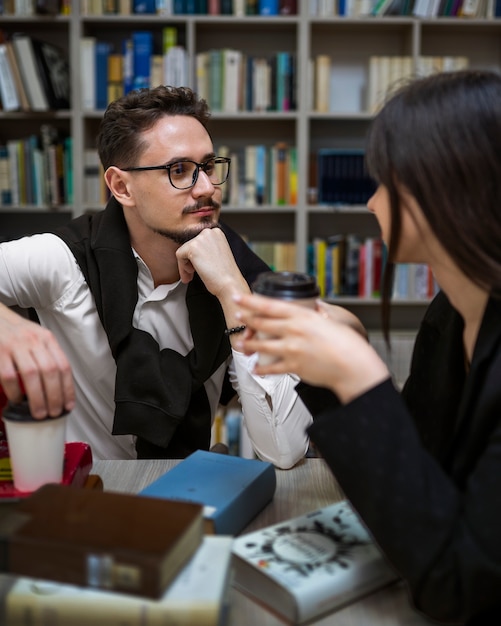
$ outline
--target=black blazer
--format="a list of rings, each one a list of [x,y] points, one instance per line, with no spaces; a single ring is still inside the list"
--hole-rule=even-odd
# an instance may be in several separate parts
[[[316,408],[315,420],[308,432],[348,497],[393,565],[407,582],[416,608],[432,618],[445,623],[464,623],[483,612],[501,619],[501,303],[491,299],[487,306],[468,375],[466,375],[462,341],[463,322],[441,292],[428,308],[416,340],[409,379],[401,395],[389,380],[377,386],[345,406],[340,406],[333,394],[330,407]],[[313,410],[308,395],[299,390],[305,402]]]

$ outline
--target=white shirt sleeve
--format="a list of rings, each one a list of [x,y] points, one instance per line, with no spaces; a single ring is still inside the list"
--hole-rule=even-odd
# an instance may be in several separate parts
[[[257,376],[252,373],[258,355],[247,356],[232,349],[232,362],[229,369],[230,381],[237,392],[242,406],[243,419],[257,456],[263,460],[271,462],[280,469],[288,469],[295,465],[307,452],[309,441],[306,431],[313,418],[294,389],[300,378],[293,375],[279,375]]]

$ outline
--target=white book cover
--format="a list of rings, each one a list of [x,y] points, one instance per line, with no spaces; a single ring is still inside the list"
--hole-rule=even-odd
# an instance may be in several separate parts
[[[362,596],[398,579],[396,572],[390,567],[354,511],[346,500],[236,538],[233,547],[235,558],[235,586],[292,622],[299,624],[333,611]]]
[[[30,37],[23,35],[16,35],[12,40],[13,45],[20,72],[27,94],[32,111],[45,111],[49,110],[49,103],[41,81],[39,69],[35,57],[35,52]]]
[[[242,59],[242,55],[241,51],[227,48],[223,50],[223,111],[227,113],[237,113],[240,108],[240,99],[241,87],[240,83]]]
[[[95,65],[95,57],[96,37],[86,36],[80,40],[80,67],[82,68],[81,77],[81,85],[82,107],[85,110],[94,110],[96,106]]]
[[[182,86],[187,84],[187,54],[185,49],[181,46],[176,45],[169,48],[169,49],[164,56],[164,84],[171,86]]]
[[[227,605],[227,595],[231,578],[231,550],[233,538],[225,535],[205,536],[199,549],[159,600],[154,600],[125,594],[102,591],[22,577],[16,578],[0,574],[0,623],[12,626],[44,626],[50,625],[73,626],[173,626],[218,626],[222,621]]]

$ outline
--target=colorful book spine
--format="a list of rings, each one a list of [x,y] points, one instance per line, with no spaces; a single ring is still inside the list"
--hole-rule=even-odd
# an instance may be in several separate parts
[[[136,31],[132,33],[133,53],[133,66],[134,70],[133,89],[150,88],[151,64],[151,59],[153,52],[153,34],[149,31]]]
[[[132,38],[125,38],[122,43],[123,65],[123,86],[125,95],[134,89],[134,47]]]
[[[274,16],[279,14],[279,0],[259,0],[259,14],[262,16]]]
[[[106,108],[108,103],[108,82],[109,78],[108,69],[108,63],[109,57],[112,47],[110,43],[103,41],[97,41],[95,47],[95,108],[102,110]]]

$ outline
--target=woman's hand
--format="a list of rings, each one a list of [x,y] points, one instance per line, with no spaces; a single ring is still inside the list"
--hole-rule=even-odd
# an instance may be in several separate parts
[[[257,375],[294,373],[307,383],[329,388],[337,395],[341,402],[346,403],[388,378],[390,374],[387,367],[367,341],[365,330],[357,318],[341,307],[321,304],[316,311],[287,302],[256,295],[236,295],[235,300],[239,307],[238,317],[248,328],[244,335],[239,337],[236,347],[249,355],[257,351],[274,359],[270,365],[257,365],[255,371]],[[263,340],[257,333],[268,335]]]

